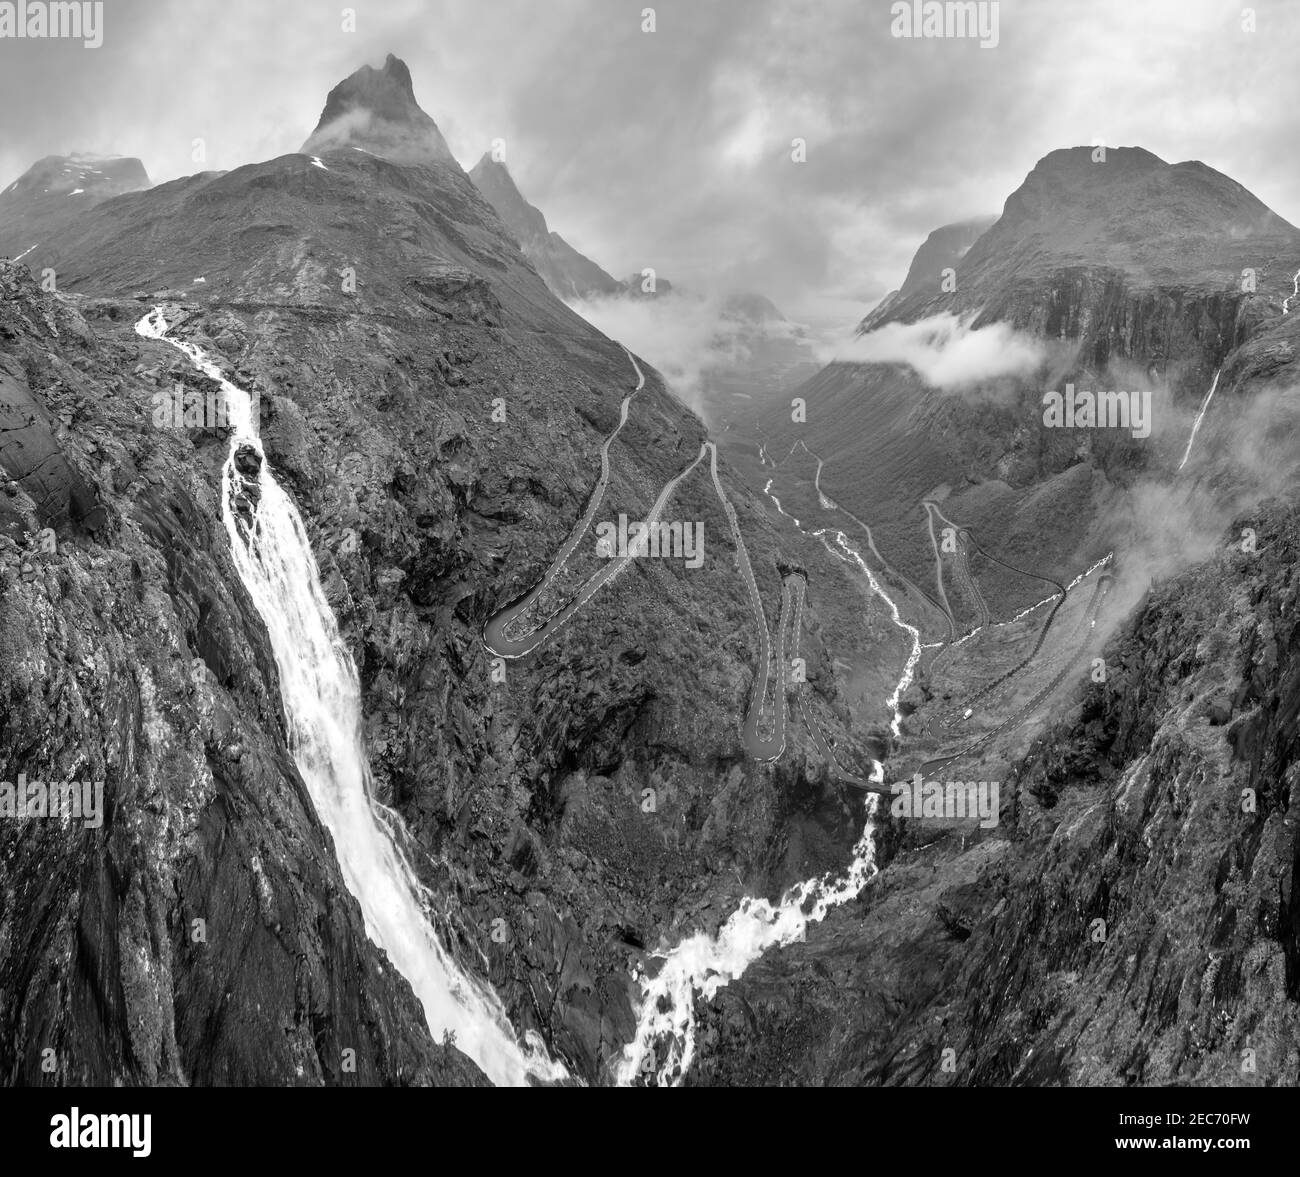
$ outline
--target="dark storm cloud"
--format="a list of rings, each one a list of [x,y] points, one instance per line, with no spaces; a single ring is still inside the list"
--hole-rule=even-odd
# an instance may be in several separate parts
[[[82,149],[140,155],[156,182],[204,168],[226,168],[296,150],[314,126],[329,87],[353,70],[395,51],[410,64],[417,96],[467,167],[498,137],[520,188],[573,244],[618,276],[645,266],[695,288],[757,287],[790,311],[818,296],[843,296],[846,316],[899,283],[917,244],[939,224],[997,210],[1037,160],[1054,148],[1093,142],[1145,146],[1170,162],[1195,157],[1235,177],[1288,220],[1300,220],[1293,152],[1297,119],[1289,88],[1300,10],[1279,0],[1255,5],[1259,31],[1242,32],[1240,7],[1207,0],[1131,4],[1126,0],[1001,1],[996,48],[968,41],[894,39],[888,0],[663,0],[655,4],[614,0],[388,0],[356,5],[356,32],[342,31],[342,4],[108,0],[103,48],[0,41],[0,188],[44,154]],[[807,140],[807,163],[791,161],[791,140]],[[645,7],[654,7],[656,31],[641,31]],[[206,161],[192,160],[197,138],[204,139]]]

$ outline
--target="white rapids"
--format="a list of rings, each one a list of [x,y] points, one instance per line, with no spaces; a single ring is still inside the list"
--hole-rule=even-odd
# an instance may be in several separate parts
[[[881,599],[890,613],[892,623],[907,635],[912,645],[901,676],[886,704],[892,711],[891,730],[896,739],[901,736],[902,713],[899,706],[902,696],[910,686],[924,647],[921,642],[919,629],[905,622],[897,605],[868,566],[859,550],[850,543],[845,532],[835,528],[822,528],[809,533],[799,520],[784,510],[778,497],[770,491],[775,479],[768,478],[763,492],[773,503],[779,513],[793,522],[796,527],[818,539],[835,558],[856,568],[864,574],[873,593]],[[820,490],[820,479],[823,461],[817,457],[818,464],[815,479],[815,486],[822,508],[843,510]],[[849,512],[845,512],[863,527],[874,552],[870,529]],[[813,457],[802,441],[795,443],[787,458],[801,445]],[[827,537],[833,534],[836,540],[833,545]],[[877,772],[882,774],[883,768],[877,763]]]
[[[135,326],[139,335],[167,343],[184,353],[195,367],[220,383],[232,436],[222,474],[221,511],[239,577],[265,623],[278,669],[292,752],[318,815],[332,836],[344,881],[361,908],[368,936],[412,985],[436,1042],[451,1030],[457,1046],[497,1085],[528,1085],[530,1080],[555,1081],[568,1077],[563,1065],[549,1058],[539,1038],[530,1032],[524,1046],[519,1043],[498,997],[489,986],[463,971],[438,940],[429,918],[434,897],[421,882],[400,844],[407,835],[398,815],[372,799],[370,770],[364,746],[358,676],[321,587],[319,571],[298,509],[270,473],[253,416],[253,397],[227,380],[198,345],[168,337],[162,307],[156,307]],[[238,512],[250,502],[242,490],[248,479],[236,468],[236,452],[249,449],[258,454],[257,497],[251,529]]]
[[[636,1034],[613,1067],[617,1084],[631,1085],[640,1076],[653,1075],[658,1086],[681,1086],[696,1055],[695,1001],[702,997],[706,1002],[739,976],[768,949],[803,940],[809,927],[825,918],[829,911],[857,896],[876,874],[875,819],[879,795],[868,793],[865,823],[846,872],[837,879],[830,875],[801,882],[786,892],[775,906],[766,899],[746,896],[714,937],[698,931],[670,949],[654,954],[663,962],[655,975],[642,977]],[[837,558],[861,572],[890,613],[892,623],[906,634],[912,645],[900,677],[886,703],[893,713],[891,728],[895,738],[901,736],[901,698],[911,684],[923,650],[919,629],[904,620],[898,607],[842,529],[824,528],[811,532]],[[768,480],[763,490],[779,512],[804,530],[772,493],[773,479]],[[838,506],[820,491],[820,458],[817,489],[823,507]],[[883,781],[883,764],[874,763],[872,780]],[[1109,556],[1075,579],[1071,588],[1103,563]],[[666,1040],[664,1059],[658,1058],[656,1043]],[[1024,611],[1021,616],[1041,606],[1042,602]]]
[[[642,977],[636,1034],[612,1069],[618,1085],[630,1085],[640,1076],[653,1074],[658,1086],[681,1086],[696,1054],[695,999],[711,1000],[719,990],[741,976],[766,950],[803,940],[809,927],[821,921],[831,910],[856,897],[877,872],[875,861],[875,816],[879,795],[869,792],[866,799],[866,819],[846,872],[838,878],[829,875],[800,882],[785,893],[776,905],[765,899],[746,896],[714,937],[700,931],[688,937],[669,950],[654,954],[663,961],[655,976]],[[898,607],[842,530],[820,529],[812,533],[834,555],[865,575],[872,591],[884,602],[894,624],[908,636],[912,645],[901,675],[887,703],[893,714],[892,731],[898,737],[902,718],[900,701],[912,680],[923,649],[918,629],[904,621]],[[800,522],[785,511],[771,491],[772,479],[763,490],[779,511],[802,530]],[[876,761],[871,779],[883,781],[883,765]],[[659,1061],[655,1044],[666,1039],[665,1057]]]
[[[873,819],[878,801],[877,794],[867,794],[867,817],[846,873],[837,880],[830,875],[801,882],[787,891],[776,905],[763,898],[745,897],[714,938],[703,932],[694,933],[663,955],[663,965],[653,977],[642,978],[642,993],[636,1034],[614,1066],[614,1077],[619,1086],[629,1085],[640,1075],[653,1073],[658,1086],[680,1086],[694,1060],[696,1045],[694,1006],[697,995],[708,1002],[718,991],[738,978],[768,949],[803,940],[809,926],[818,922],[832,909],[854,898],[878,871],[875,862],[875,827]],[[666,1058],[658,1063],[654,1044],[662,1038],[667,1038]]]
[[[825,529],[812,533],[818,537],[830,552],[845,562],[851,562],[865,575],[872,590],[885,604],[890,613],[893,624],[907,634],[911,642],[911,648],[901,676],[886,703],[893,712],[891,731],[895,738],[901,738],[901,724],[903,717],[900,704],[903,695],[910,686],[923,649],[918,628],[904,621],[896,603],[885,591],[879,580],[872,572],[859,551],[850,544],[845,533],[838,530],[834,533],[838,551],[827,542]],[[879,779],[884,769],[876,762],[877,776],[873,779]]]

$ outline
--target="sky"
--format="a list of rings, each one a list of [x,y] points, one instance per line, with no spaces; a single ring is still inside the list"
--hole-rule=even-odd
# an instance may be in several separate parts
[[[1255,31],[1243,30],[1243,4],[1205,0],[1000,0],[996,46],[971,38],[896,38],[890,0],[378,0],[354,5],[355,30],[345,29],[344,4],[310,0],[105,0],[102,45],[0,38],[0,189],[42,156],[79,150],[139,156],[156,183],[204,169],[229,169],[297,150],[316,124],[329,88],[357,68],[396,52],[411,68],[417,98],[467,169],[499,138],[518,186],[570,243],[618,277],[649,266],[674,283],[699,291],[755,290],[798,317],[855,320],[902,280],[911,256],[931,229],[998,210],[1039,158],[1057,148],[1092,143],[1145,147],[1170,162],[1196,158],[1230,175],[1290,222],[1300,224],[1299,107],[1292,79],[1300,36],[1300,3],[1269,0],[1254,5]],[[206,162],[191,160],[196,138],[205,142]],[[804,140],[805,160],[792,159],[794,139]]]

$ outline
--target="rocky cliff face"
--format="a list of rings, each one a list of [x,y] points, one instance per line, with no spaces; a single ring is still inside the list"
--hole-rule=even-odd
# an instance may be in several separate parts
[[[234,573],[215,503],[216,437],[204,431],[154,428],[155,395],[195,379],[167,356],[145,353],[121,334],[123,307],[81,303],[41,293],[24,267],[0,267],[0,327],[5,363],[23,373],[24,393],[41,408],[46,440],[75,497],[93,501],[96,527],[56,517],[23,477],[7,488],[9,509],[23,525],[0,538],[0,777],[11,785],[76,780],[100,789],[98,811],[84,822],[7,815],[0,823],[0,1073],[9,1084],[255,1083],[472,1083],[482,1078],[458,1052],[431,1041],[409,987],[370,943],[286,746],[277,683],[264,632]],[[41,524],[58,531],[49,543],[37,538]]]
[[[865,317],[859,328],[860,332],[868,331],[889,320],[901,304],[919,294],[930,294],[942,288],[946,271],[953,270],[979,238],[998,218],[983,217],[943,226],[933,231],[915,254],[903,284],[899,289],[891,292]]]
[[[1045,156],[1006,203],[1002,216],[980,233],[978,222],[936,231],[917,254],[904,288],[867,316],[863,331],[911,332],[913,351],[941,350],[920,336],[943,315],[966,324],[957,334],[999,326],[1040,351],[1040,360],[1014,376],[982,377],[941,390],[906,363],[834,363],[794,393],[807,401],[807,425],[794,425],[784,404],[765,414],[759,427],[778,452],[801,436],[827,462],[822,485],[889,537],[890,557],[919,577],[932,554],[915,521],[919,499],[942,488],[970,525],[1010,551],[1039,536],[1043,570],[1055,575],[1078,570],[1111,525],[1108,510],[1138,479],[1172,472],[1184,454],[1194,415],[1220,369],[1233,372],[1246,345],[1273,349],[1270,376],[1286,365],[1295,325],[1281,310],[1300,265],[1300,234],[1232,180],[1198,162],[1170,165],[1139,149],[1111,149],[1100,162],[1088,148],[1074,148]],[[1070,385],[1088,390],[1147,389],[1152,396],[1151,434],[1137,438],[1129,429],[1044,428],[1042,396]],[[1074,520],[1067,532],[1041,526],[1045,506]],[[946,249],[956,277],[946,290],[932,259]],[[1250,397],[1263,383],[1233,380],[1228,397]],[[954,243],[974,240],[960,257]]]
[[[1296,623],[1299,538],[1294,500],[1237,519],[1209,562],[1153,590],[1126,631],[1106,648],[1107,680],[1083,689],[1066,715],[1037,742],[1003,797],[1003,826],[994,837],[951,831],[921,851],[904,846],[855,909],[836,913],[803,944],[767,958],[711,1005],[705,1026],[711,1049],[696,1081],[956,1085],[1120,1084],[1294,1086],[1300,1079],[1296,909],[1300,842],[1292,809],[1298,772],[1295,718],[1300,706],[1300,630]]]
[[[365,65],[330,91],[315,132],[304,143],[302,153],[313,155],[345,149],[368,152],[398,164],[433,164],[453,162],[453,157],[434,120],[421,109],[415,99],[412,78],[405,63],[389,53],[380,70]]]
[[[452,1044],[432,1043],[409,989],[368,942],[284,743],[283,710],[266,636],[232,569],[216,503],[228,432],[218,424],[172,431],[154,423],[155,396],[208,386],[169,345],[138,339],[132,325],[158,303],[177,337],[199,344],[237,385],[258,395],[266,456],[304,518],[327,595],[360,674],[375,790],[405,818],[445,944],[497,988],[518,1031],[537,1030],[578,1078],[600,1083],[632,1030],[630,960],[684,927],[716,923],[744,891],[768,891],[844,861],[862,813],[817,770],[803,735],[775,766],[747,761],[738,735],[760,643],[708,470],[683,483],[670,513],[705,524],[705,566],[641,561],[536,656],[497,672],[480,639],[487,617],[534,584],[581,514],[634,372],[625,352],[555,300],[463,171],[436,153],[401,164],[355,145],[308,143],[314,151],[133,194],[89,212],[62,240],[57,294],[37,296],[19,269],[6,312],[40,334],[6,357],[77,346],[83,404],[66,432],[47,426],[108,517],[98,538],[60,531],[57,564],[36,554],[32,500],[11,562],[22,605],[7,603],[9,698],[33,700],[2,729],[7,771],[95,774],[112,799],[101,832],[64,831],[40,851],[58,898],[39,902],[35,850],[11,830],[0,976],[21,998],[3,1032],[17,1078],[33,1082],[45,1037],[24,1027],[55,1024],[67,1081],[445,1082],[473,1077]],[[644,518],[663,485],[699,455],[704,429],[650,371],[613,453],[607,517]],[[814,541],[801,554],[810,571],[807,653],[819,708],[838,739],[843,715],[822,632],[861,630],[864,592]],[[777,623],[783,546],[767,514],[723,466],[772,627]],[[90,953],[96,983],[70,992],[49,988],[45,963]],[[347,93],[407,91],[394,65]],[[33,395],[57,421],[61,383],[27,380]],[[877,620],[854,640],[864,652],[888,637]],[[368,1060],[352,1077],[337,1061],[346,1047]],[[210,951],[192,944],[194,920],[205,918]]]

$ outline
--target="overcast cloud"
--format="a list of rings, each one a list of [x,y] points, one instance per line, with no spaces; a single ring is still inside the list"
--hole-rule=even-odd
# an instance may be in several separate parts
[[[659,0],[654,33],[641,32],[643,0],[388,0],[356,5],[357,32],[341,31],[342,4],[303,0],[107,0],[102,49],[64,42],[0,41],[0,188],[45,154],[87,150],[140,156],[156,183],[201,169],[190,160],[192,139],[207,141],[207,168],[227,169],[296,150],[314,127],[329,88],[353,70],[395,51],[411,67],[417,95],[467,169],[496,137],[506,140],[507,162],[523,192],[570,242],[618,277],[650,265],[673,282],[704,290],[743,288],[765,292],[786,312],[856,317],[901,280],[916,246],[935,226],[999,209],[1037,159],[1055,148],[1094,142],[1144,146],[1166,160],[1198,159],[1234,177],[1290,222],[1300,222],[1300,176],[1293,78],[1300,37],[1300,4],[1257,2],[1258,32],[1241,31],[1242,5],[1221,0],[1001,0],[998,47],[981,49],[976,41],[894,39],[888,0]],[[791,161],[791,140],[807,141],[807,163]]]

